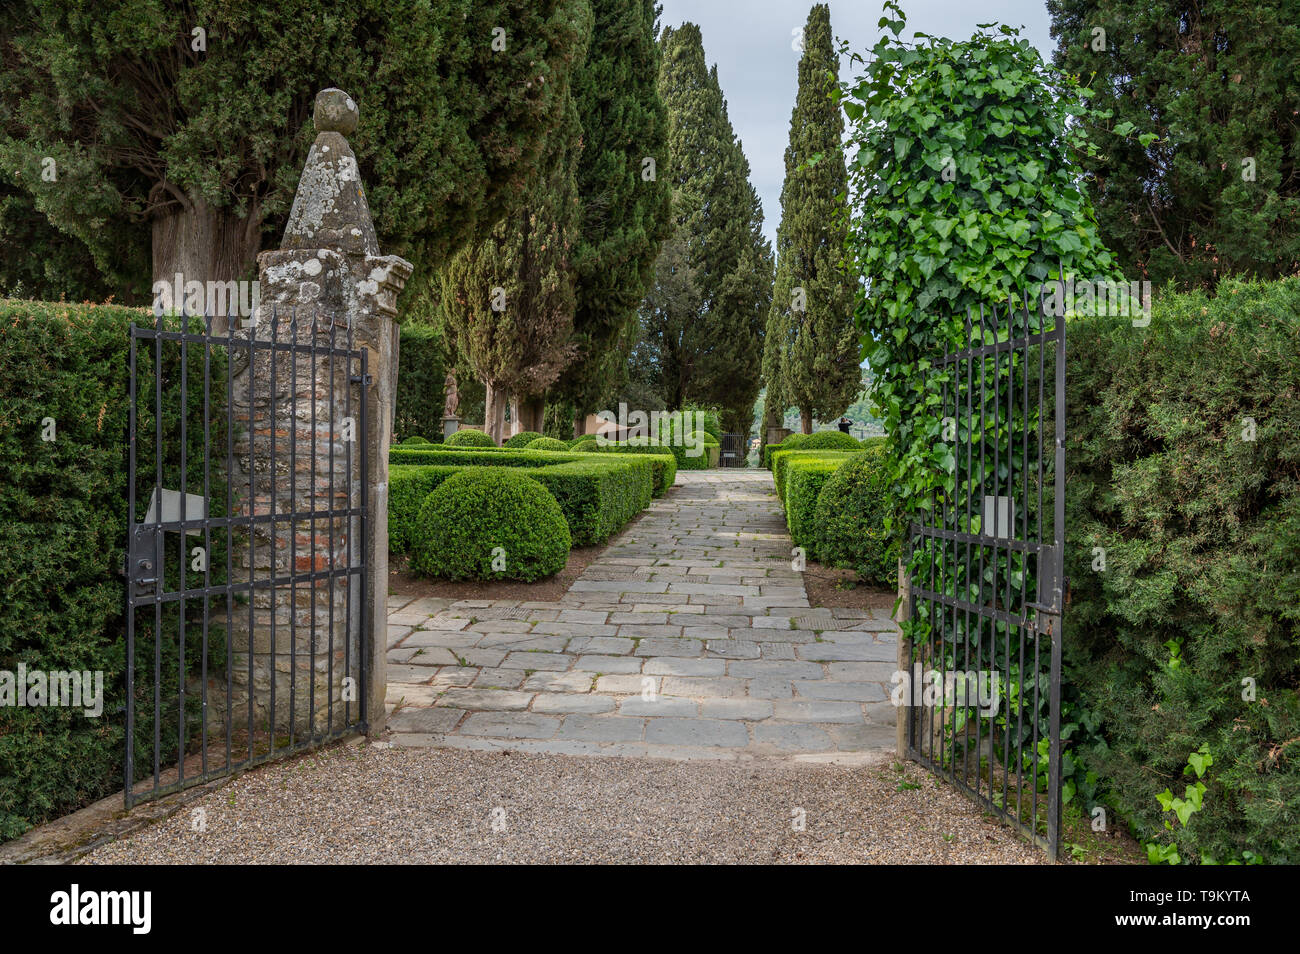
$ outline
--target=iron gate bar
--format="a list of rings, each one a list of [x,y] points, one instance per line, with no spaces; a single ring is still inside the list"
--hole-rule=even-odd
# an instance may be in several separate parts
[[[1008,303],[1004,328],[998,307],[989,316],[981,307],[977,326],[969,309],[964,321],[965,347],[954,351],[947,345],[930,373],[952,370],[939,381],[941,414],[960,418],[964,389],[966,467],[956,455],[953,491],[932,488],[929,513],[912,521],[909,539],[909,611],[915,621],[922,600],[931,635],[915,650],[946,687],[950,653],[953,665],[971,673],[972,654],[980,669],[1007,675],[1001,730],[991,720],[985,747],[979,720],[972,719],[969,692],[963,683],[963,698],[909,708],[905,734],[907,754],[945,778],[1054,855],[1059,852],[1061,803],[1060,714],[1061,618],[1063,607],[1065,325],[1059,318],[1048,331],[1041,309],[1032,321],[1027,297],[1022,296],[1021,307]],[[1055,352],[1052,543],[1044,543],[1046,358],[1049,346]],[[1026,728],[1026,640],[1033,638],[1032,723]],[[977,470],[973,430],[976,360],[979,364],[979,449]],[[1037,348],[1039,363],[1037,407],[1030,400],[1030,361]],[[1040,828],[1038,784],[1046,768],[1045,835]],[[980,533],[971,532],[975,494],[981,494]],[[966,495],[965,522],[959,525],[954,493]],[[1038,506],[1031,525],[1031,469],[1035,474]],[[1024,817],[1026,768],[1031,768],[1028,820]],[[1030,459],[1029,426],[1037,430],[1037,457]],[[1043,670],[1042,637],[1051,640],[1047,671]],[[1038,755],[1043,727],[1050,747],[1045,760]],[[1045,728],[1040,719],[1044,688],[1049,692]],[[1015,809],[1011,807],[1013,746],[1015,766]],[[1018,529],[1015,511],[1016,489],[1021,491]],[[925,547],[922,566],[916,566],[917,547]],[[1015,690],[1014,740],[1011,707]],[[1004,380],[1001,358],[1008,357]]]
[[[237,318],[231,314],[225,334],[212,334],[212,315],[203,316],[202,333],[191,331],[191,313],[182,307],[179,331],[170,330],[159,313],[151,327],[131,324],[129,334],[126,637],[128,655],[124,797],[127,806],[365,728],[366,635],[352,611],[353,588],[365,606],[364,548],[354,554],[354,536],[369,529],[366,465],[368,354],[357,348],[349,325],[346,348],[337,344],[337,323],[330,321],[328,349],[319,340],[325,330],[315,314],[309,344],[297,343],[302,326],[295,311],[289,323],[290,341],[279,341],[283,323],[273,309],[270,340],[256,338],[254,329],[236,338]],[[277,359],[288,357],[291,397],[298,397],[298,359],[306,355],[312,375],[310,509],[298,507],[297,409],[288,416],[289,462],[289,507],[277,508],[277,445],[279,441]],[[338,506],[334,453],[339,436],[335,387],[330,387],[329,499],[318,507],[316,378],[323,355],[328,354],[331,385],[336,379],[336,360],[344,366],[346,420],[351,423],[352,385],[362,384],[358,412],[360,427],[347,426],[352,440],[344,440],[345,506]],[[153,609],[152,785],[137,789],[137,611]],[[154,521],[137,522],[139,434],[139,346],[153,342]],[[179,450],[172,461],[179,464],[178,519],[164,519],[165,450],[164,342],[179,346]],[[225,760],[217,766],[209,758],[211,617],[214,597],[221,597],[225,610]],[[176,705],[176,765],[173,780],[163,781],[162,762],[164,606],[176,605]],[[246,751],[236,759],[233,730],[235,608],[241,595],[248,601],[248,736]],[[255,713],[255,604],[258,591],[269,593],[270,620],[268,745],[258,752]],[[242,349],[248,368],[248,499],[244,514],[235,514],[235,356]],[[223,350],[226,360],[225,403],[224,512],[217,518],[213,513],[212,348]],[[290,599],[289,743],[278,747],[275,699],[277,679],[277,591]],[[255,370],[259,354],[270,362],[269,506],[258,514],[255,404],[262,393]],[[189,446],[198,433],[189,427],[191,347],[202,347],[202,515],[189,513],[189,469],[198,459]],[[346,690],[342,724],[334,725],[334,598],[344,600],[343,673],[353,678],[352,643],[358,641],[359,699],[355,719]],[[320,732],[316,720],[317,593],[324,588],[329,601],[328,722]],[[298,726],[298,587],[311,587],[309,694],[305,733]],[[198,738],[191,736],[190,661],[186,653],[187,613],[201,608]],[[330,549],[321,569],[315,554],[307,571],[298,570],[297,533],[303,522],[310,521],[312,547],[316,547],[316,520],[328,520]],[[225,531],[225,576],[214,585],[212,578],[212,531]],[[237,531],[248,535],[248,580],[236,582],[234,555]],[[288,523],[290,563],[284,576],[276,569],[276,527]],[[168,584],[165,533],[178,533],[176,584]],[[256,551],[258,528],[268,532],[268,573],[259,578]],[[190,535],[202,533],[203,571],[192,570],[188,558]],[[334,542],[335,522],[346,528],[347,553],[342,566]],[[198,772],[187,771],[186,759],[197,754]],[[359,462],[361,485],[354,489],[354,465]],[[352,441],[361,440],[359,461],[352,454]]]

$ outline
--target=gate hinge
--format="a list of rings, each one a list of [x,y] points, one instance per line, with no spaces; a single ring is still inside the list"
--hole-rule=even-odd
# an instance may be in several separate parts
[[[373,382],[373,376],[368,373],[361,375],[352,375],[349,379],[350,383],[358,384],[362,384],[365,386],[370,386]]]

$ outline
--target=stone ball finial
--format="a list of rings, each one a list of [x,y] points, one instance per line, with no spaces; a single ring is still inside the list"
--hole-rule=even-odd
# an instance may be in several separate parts
[[[359,109],[354,100],[343,90],[335,88],[329,88],[318,92],[315,102],[313,120],[317,132],[334,131],[346,136],[354,132],[357,127],[359,118]]]

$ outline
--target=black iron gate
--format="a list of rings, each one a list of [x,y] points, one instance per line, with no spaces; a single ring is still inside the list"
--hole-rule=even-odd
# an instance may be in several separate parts
[[[366,499],[366,352],[355,348],[351,329],[319,317],[283,321],[273,313],[268,327],[236,330],[214,334],[211,317],[159,317],[152,326],[130,327],[126,632],[127,678],[125,802],[130,805],[364,728],[367,655],[362,625]]]
[[[1060,845],[1061,791],[1060,702],[1061,624],[1064,602],[1065,322],[1023,304],[966,316],[964,347],[936,357],[929,388],[940,399],[944,443],[953,449],[951,486],[932,495],[930,509],[916,514],[910,529],[909,599],[912,666],[905,684],[907,756],[928,766],[1056,856]]]
[[[721,441],[719,461],[719,467],[744,467],[747,455],[747,435],[736,433],[723,433],[721,437]]]

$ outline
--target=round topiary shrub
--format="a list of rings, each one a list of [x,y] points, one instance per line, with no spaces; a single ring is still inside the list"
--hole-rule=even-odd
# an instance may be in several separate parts
[[[574,443],[570,449],[579,452],[598,452],[598,443],[595,437],[587,436],[580,440]]]
[[[454,447],[495,447],[496,443],[489,435],[481,431],[470,429],[463,429],[457,431],[445,440],[445,446]]]
[[[426,445],[432,443],[423,437],[416,435],[411,435],[400,443],[404,446],[408,446],[425,444]]]
[[[812,436],[799,433],[789,435],[780,443],[781,449],[803,449],[807,441]]]
[[[526,449],[531,450],[556,451],[569,451],[568,446],[563,441],[543,436],[533,440],[526,445]]]
[[[447,579],[513,579],[529,581],[552,575],[565,567],[571,544],[571,533],[558,503],[542,485],[513,468],[490,467],[461,470],[445,480],[424,499],[411,531],[412,567],[416,572]]]
[[[510,448],[526,448],[534,441],[544,436],[540,432],[522,431],[505,440],[502,446]]]
[[[807,450],[857,450],[863,445],[849,434],[836,430],[824,430],[808,435],[801,435],[805,439],[798,445],[798,449]]]
[[[894,506],[885,465],[888,456],[884,447],[877,447],[849,458],[826,481],[818,495],[814,520],[817,556],[827,566],[852,568],[862,580],[891,587],[897,580],[897,565],[900,551],[898,541],[885,531],[884,522]]]

